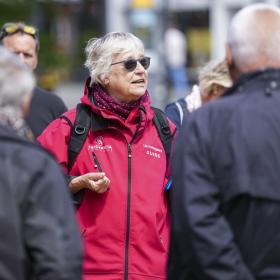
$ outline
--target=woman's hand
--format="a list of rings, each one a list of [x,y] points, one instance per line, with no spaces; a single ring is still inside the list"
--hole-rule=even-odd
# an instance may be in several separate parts
[[[94,172],[90,173],[87,173],[83,175],[76,177],[70,181],[69,185],[71,193],[75,193],[78,191],[82,189],[88,189],[95,192],[100,194],[106,192],[108,189],[109,191],[110,181],[108,177],[107,178],[104,172]]]

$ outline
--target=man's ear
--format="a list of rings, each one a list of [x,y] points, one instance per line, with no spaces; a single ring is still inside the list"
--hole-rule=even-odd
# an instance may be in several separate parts
[[[35,70],[37,68],[38,64],[38,53],[36,56],[36,59],[33,66],[33,70]]]
[[[240,72],[238,68],[236,66],[233,56],[232,47],[230,45],[226,44],[226,61],[230,76],[233,82],[234,81],[240,76]]]
[[[23,99],[21,107],[22,111],[22,115],[25,117],[28,113],[29,110],[32,97],[32,93],[25,95]]]
[[[229,69],[230,69],[233,63],[232,51],[230,46],[227,44],[225,45],[226,53],[226,61]]]

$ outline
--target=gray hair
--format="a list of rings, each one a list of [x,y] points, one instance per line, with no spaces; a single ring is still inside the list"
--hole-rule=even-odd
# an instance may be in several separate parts
[[[35,79],[30,69],[24,64],[20,61],[18,57],[10,52],[6,49],[0,45],[0,122],[11,126],[19,130],[25,125],[22,115],[22,107],[24,100],[31,94],[35,84]]]
[[[113,55],[114,56],[121,53],[138,50],[144,52],[144,46],[141,40],[132,34],[125,32],[111,32],[100,38],[93,38],[88,41],[85,51],[86,53],[86,61],[84,65],[88,68],[91,78],[91,83],[99,83],[103,84],[103,81],[110,72]]]
[[[225,60],[211,60],[203,67],[199,70],[198,80],[199,82],[199,86],[200,92],[202,96],[207,96],[212,91],[213,87],[213,85],[218,85],[225,88],[230,88],[232,85],[232,81],[230,77],[228,68]]]
[[[280,43],[280,10],[275,6],[268,4],[259,3],[257,4],[249,5],[239,11],[233,18],[231,22],[228,34],[228,44],[231,48],[234,62],[241,70],[256,64],[260,61],[266,61],[267,67],[274,63],[276,61],[280,62],[280,53],[279,49]]]

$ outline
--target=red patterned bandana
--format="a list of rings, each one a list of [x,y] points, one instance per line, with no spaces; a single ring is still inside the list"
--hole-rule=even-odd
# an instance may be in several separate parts
[[[128,103],[122,103],[118,102],[109,95],[102,86],[98,84],[94,84],[93,86],[92,84],[92,91],[95,105],[99,107],[100,108],[106,109],[112,112],[113,112],[125,120],[128,116],[131,111],[136,107],[140,105],[142,101],[146,101],[148,97],[148,93],[146,90],[145,94],[136,101],[132,101]]]

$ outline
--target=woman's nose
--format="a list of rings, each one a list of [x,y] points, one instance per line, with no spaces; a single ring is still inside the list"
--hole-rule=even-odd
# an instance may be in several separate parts
[[[137,63],[135,71],[139,71],[137,72],[142,71],[140,72],[145,71],[145,69],[142,64],[138,61],[137,62]]]

